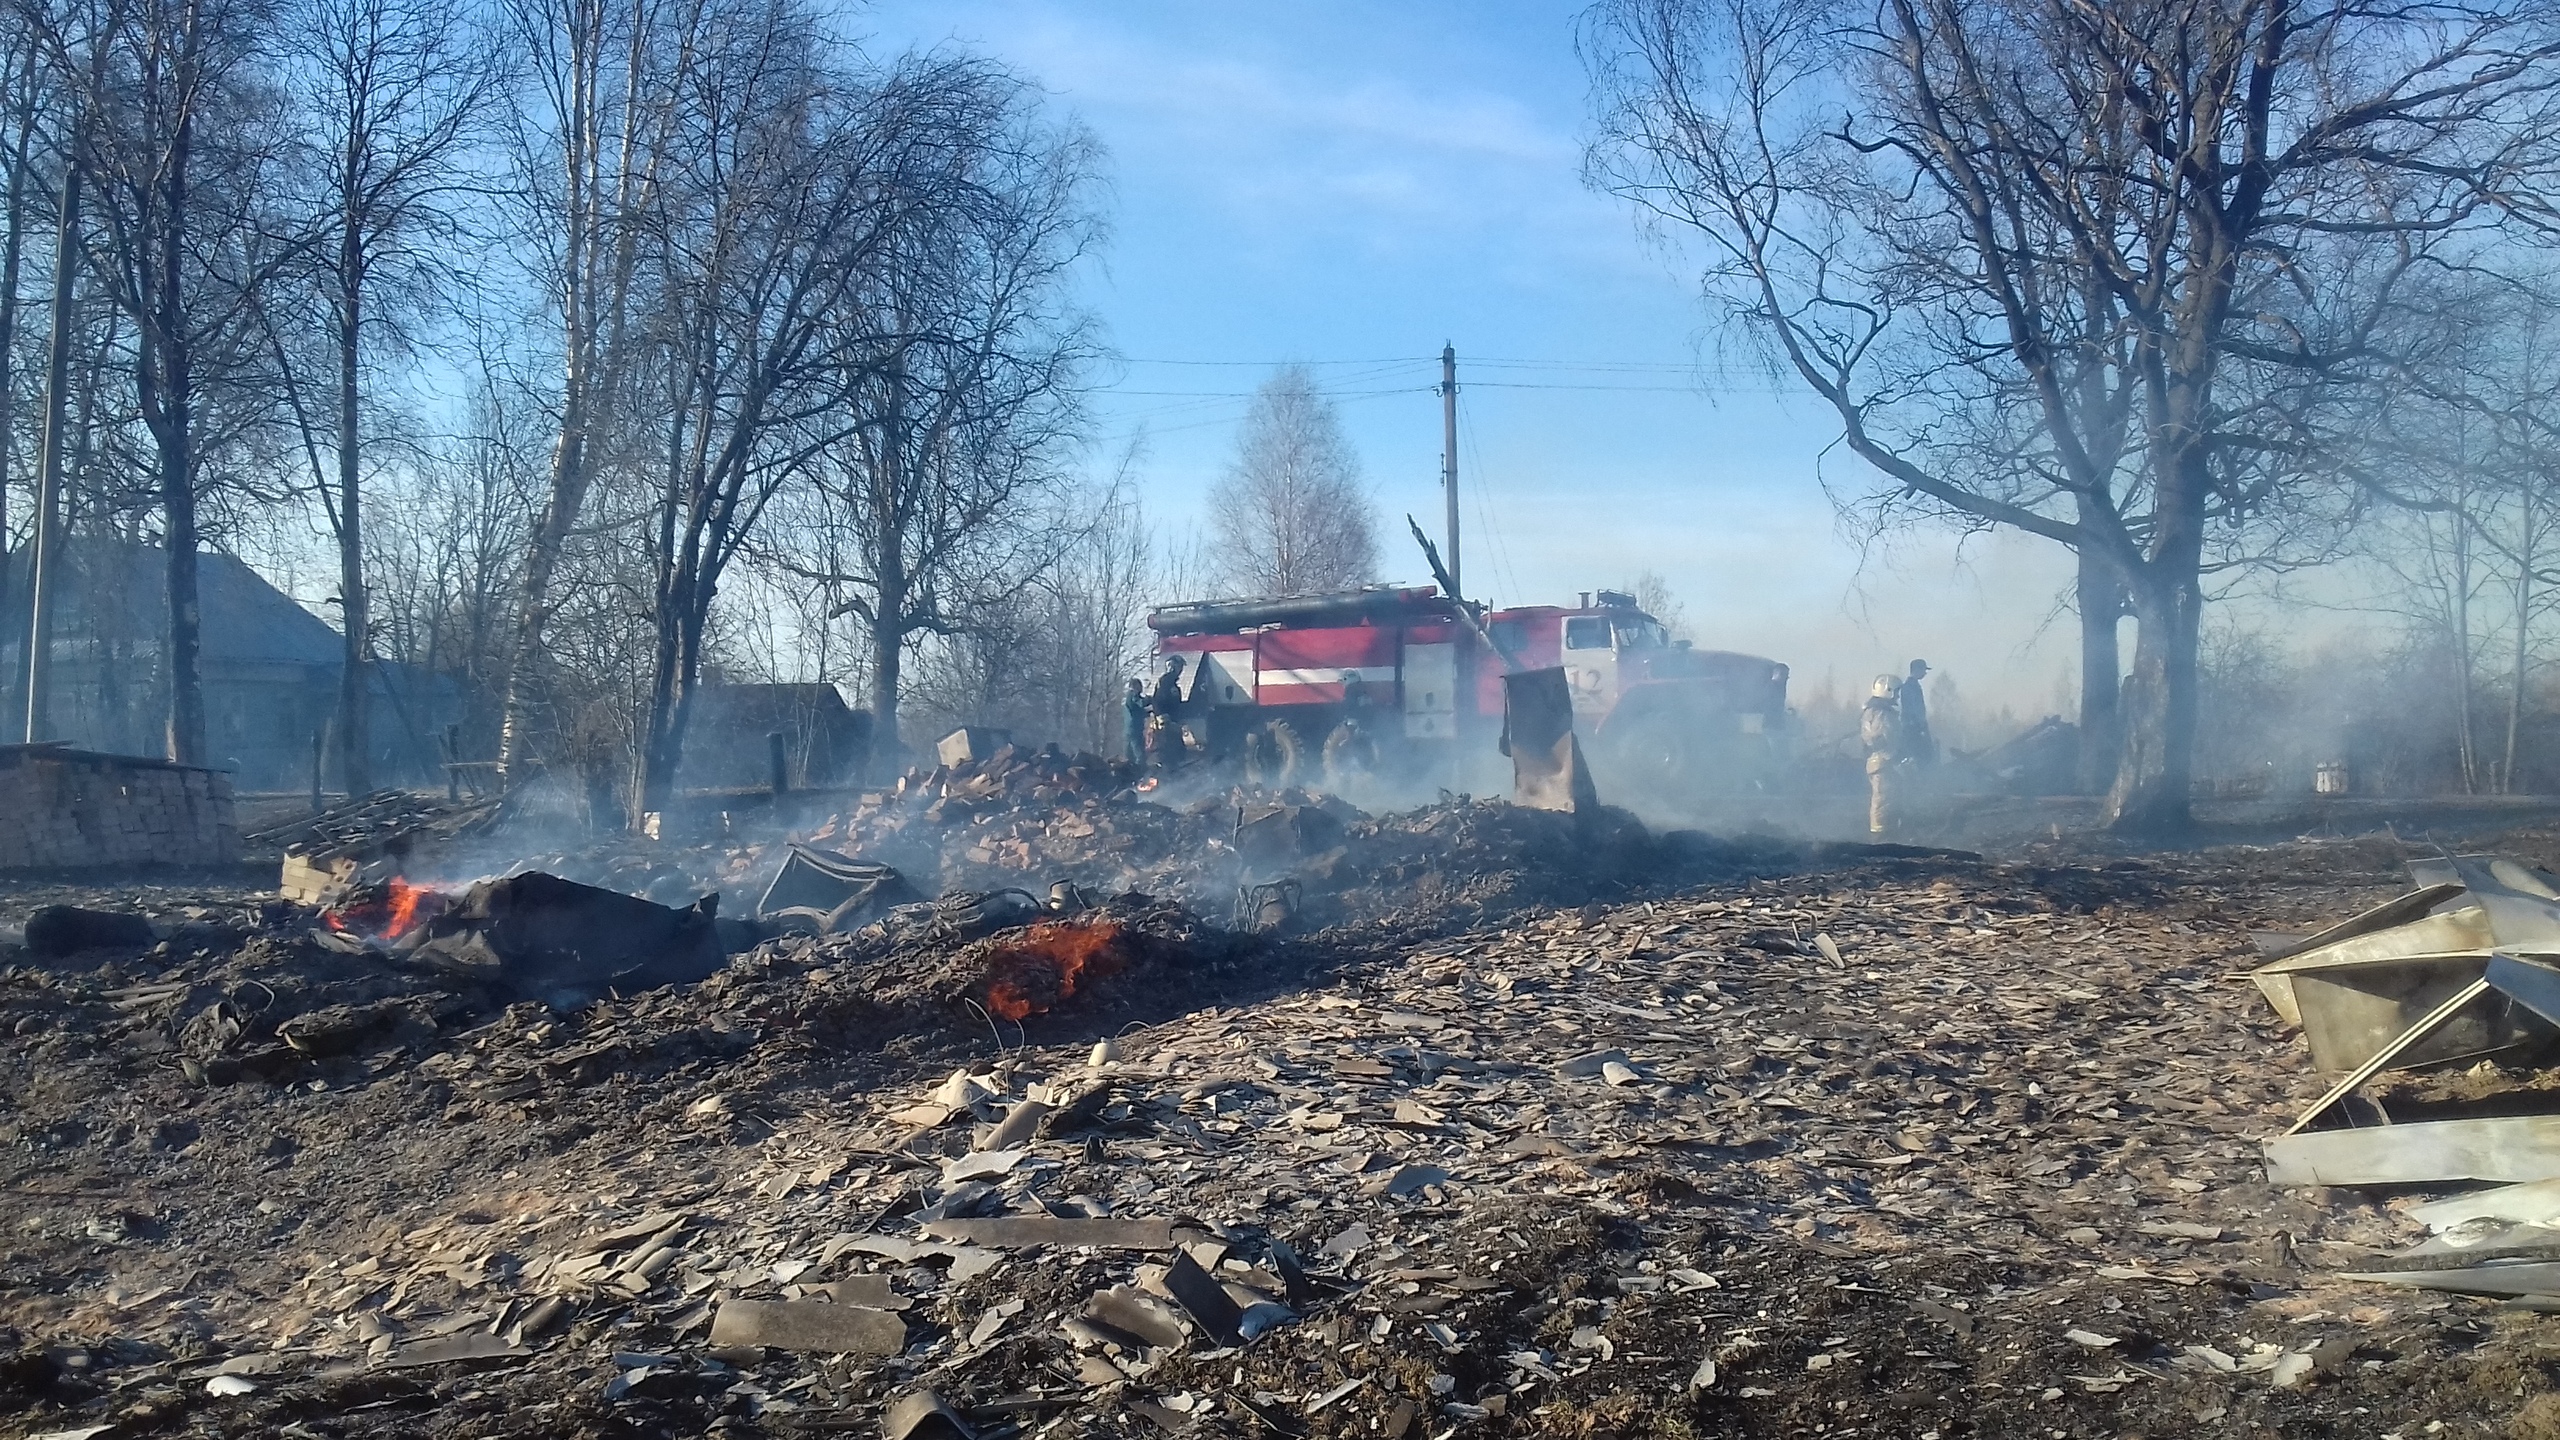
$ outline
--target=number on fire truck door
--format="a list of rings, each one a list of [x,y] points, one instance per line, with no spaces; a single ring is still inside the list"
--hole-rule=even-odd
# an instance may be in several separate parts
[[[1416,738],[1446,739],[1454,736],[1455,694],[1457,683],[1456,648],[1453,643],[1409,643],[1404,647],[1401,687],[1404,702],[1406,735]]]

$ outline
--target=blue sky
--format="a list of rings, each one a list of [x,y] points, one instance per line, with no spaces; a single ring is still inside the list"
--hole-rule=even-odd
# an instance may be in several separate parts
[[[2073,628],[2053,603],[2067,576],[2063,553],[2042,541],[1914,536],[1878,553],[1840,532],[1821,483],[1863,484],[1859,462],[1823,449],[1837,431],[1717,340],[1681,254],[1579,178],[1588,104],[1570,4],[1305,1],[1283,6],[1107,0],[884,0],[853,21],[881,48],[955,41],[993,54],[1041,80],[1109,149],[1111,240],[1086,294],[1119,354],[1098,465],[1143,429],[1142,487],[1151,516],[1176,530],[1197,523],[1200,498],[1229,456],[1246,395],[1277,362],[1307,362],[1337,399],[1377,499],[1391,575],[1423,574],[1401,522],[1408,510],[1439,529],[1437,352],[1445,340],[1460,352],[1468,589],[1500,602],[1552,602],[1653,569],[1670,579],[1702,644],[1764,653],[1794,664],[1803,690],[1831,672],[1844,684],[1926,654],[1977,700],[2001,698],[2035,714],[2067,704]]]

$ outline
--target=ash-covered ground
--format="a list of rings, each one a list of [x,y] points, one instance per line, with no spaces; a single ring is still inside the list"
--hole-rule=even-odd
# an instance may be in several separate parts
[[[9,1200],[0,1282],[0,1431],[12,1435],[572,1436],[878,1434],[898,1399],[929,1390],[946,1408],[892,1434],[1455,1436],[2547,1435],[2560,1432],[2560,1330],[2540,1314],[2329,1278],[2417,1233],[2389,1197],[2267,1187],[2256,1146],[2326,1085],[2245,980],[2253,930],[2308,930],[2398,891],[2402,859],[2435,847],[2365,811],[2330,811],[2327,836],[2129,856],[2082,842],[2050,806],[1976,812],[1989,857],[1673,833],[1458,800],[1377,819],[1310,797],[1224,796],[1159,807],[1099,784],[908,796],[838,817],[821,841],[898,862],[924,891],[1077,883],[1127,935],[1116,964],[1017,1024],[987,1012],[985,978],[1022,934],[861,933],[765,940],[707,980],[556,1013],[327,936],[315,913],[273,898],[272,873],[8,884],[0,925],[61,900],[149,914],[154,943],[47,960],[0,948],[0,1127]],[[665,899],[716,885],[735,914],[770,875],[774,844],[552,846],[516,859]],[[2560,837],[2498,812],[2422,818],[2527,858],[2560,859]],[[1289,923],[1257,932],[1236,893],[1281,874],[1302,882]],[[2235,834],[2299,819],[2226,816]]]

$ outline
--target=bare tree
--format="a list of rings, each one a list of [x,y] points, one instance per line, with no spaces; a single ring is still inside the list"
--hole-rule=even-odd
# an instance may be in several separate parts
[[[421,0],[0,0],[0,532],[26,523],[13,447],[37,429],[46,522],[106,556],[80,584],[108,585],[144,544],[165,548],[165,624],[82,617],[90,658],[63,710],[85,734],[144,745],[133,723],[155,706],[173,759],[209,761],[196,556],[225,547],[300,568],[325,539],[344,622],[332,732],[345,787],[372,787],[377,731],[432,744],[383,678],[394,660],[460,684],[470,745],[522,780],[538,763],[574,766],[615,810],[660,805],[677,782],[690,702],[757,628],[721,590],[741,556],[795,579],[822,650],[854,634],[893,750],[900,661],[931,637],[994,636],[1035,616],[1119,668],[1107,612],[1128,587],[1127,525],[1078,485],[1092,326],[1071,300],[1075,273],[1098,239],[1095,146],[1024,77],[954,50],[873,63],[804,0],[523,0],[440,8]],[[443,311],[483,271],[513,263],[478,301],[545,315],[484,326]],[[1082,725],[1096,707],[1061,675],[1054,710]],[[21,268],[56,271],[51,307],[26,283]],[[486,351],[449,368],[442,347],[460,336]],[[43,424],[14,412],[43,390]],[[441,398],[458,368],[473,398]]]
[[[2309,416],[2337,386],[2393,364],[2380,342],[2417,276],[2474,258],[2486,231],[2543,212],[2542,191],[2559,137],[2551,101],[2560,36],[2532,4],[2376,6],[2361,0],[2146,0],[2098,6],[2055,0],[1886,0],[1870,9],[1818,0],[1605,0],[1590,13],[1586,41],[1605,104],[1594,178],[1708,246],[1711,282],[1798,381],[1832,408],[1848,448],[1876,469],[1882,502],[2045,536],[2099,561],[2141,624],[2110,816],[2124,830],[2185,825],[2197,704],[2196,643],[2209,566],[2272,556],[2251,527],[2286,528],[2324,474]]]
[[[628,440],[617,427],[634,360],[632,310],[644,215],[679,116],[668,102],[693,58],[659,0],[507,0],[512,36],[528,55],[538,107],[518,118],[517,155],[532,213],[527,217],[538,277],[559,320],[560,391],[546,498],[528,540],[505,662],[498,754],[502,772],[513,778],[526,756],[545,633],[552,614],[555,576],[598,475]]]
[[[337,729],[342,782],[351,795],[372,789],[372,611],[365,542],[366,414],[376,399],[368,390],[380,357],[407,348],[408,326],[442,286],[460,282],[455,256],[468,236],[459,211],[486,188],[470,157],[509,81],[502,47],[460,7],[431,0],[297,0],[284,17],[284,47],[297,61],[288,78],[311,190],[304,278],[325,359],[317,385],[291,361],[291,337],[275,335],[281,374],[326,522],[337,543],[343,647]]]
[[[1333,408],[1304,366],[1284,368],[1259,387],[1242,426],[1236,459],[1208,496],[1210,517],[1228,582],[1248,594],[1278,596],[1311,594],[1357,587],[1374,579],[1378,559],[1371,505],[1361,486],[1358,461]]]
[[[471,436],[418,458],[373,486],[377,518],[367,548],[368,589],[374,597],[374,658],[404,663],[416,675],[452,683],[462,703],[458,737],[476,749],[495,735],[496,718],[489,707],[502,661],[515,566],[520,565],[538,467],[520,467],[488,436]],[[444,750],[443,736],[425,732],[414,743],[424,753]]]
[[[20,306],[20,275],[28,229],[35,221],[33,197],[43,189],[42,180],[31,173],[41,100],[38,44],[25,26],[11,23],[6,29],[6,44],[0,44],[0,61],[13,75],[14,104],[8,107],[5,147],[5,189],[0,191],[0,607],[10,593],[10,562],[8,538],[8,489],[15,438],[18,385],[15,364]],[[9,685],[0,679],[0,696],[8,693]]]
[[[1076,526],[1076,543],[1030,586],[959,635],[935,638],[917,664],[907,705],[937,723],[988,725],[1008,730],[1024,739],[1053,740],[1072,750],[1108,754],[1123,725],[1123,681],[1144,671],[1153,638],[1142,620],[1166,568],[1132,488],[1126,464],[1100,496],[1074,496],[1074,507],[1091,521]]]
[[[205,519],[201,507],[215,454],[256,427],[261,382],[244,378],[264,352],[251,321],[254,297],[291,256],[290,247],[267,243],[274,228],[265,212],[280,144],[279,105],[261,70],[260,47],[271,38],[272,15],[264,0],[85,0],[65,10],[45,40],[57,75],[76,91],[86,122],[74,162],[96,180],[93,268],[133,328],[132,373],[137,415],[148,434],[167,574],[165,754],[184,764],[205,760],[205,718],[199,663],[202,624],[197,575]]]
[[[2454,674],[2452,717],[2460,776],[2466,789],[2514,793],[2532,672],[2548,638],[2539,632],[2560,599],[2552,552],[2560,523],[2560,432],[2552,418],[2560,397],[2560,369],[2552,363],[2551,344],[2560,311],[2538,276],[2483,284],[2454,318],[2429,370],[2368,408],[2354,434],[2365,467],[2391,475],[2395,512],[2373,529],[2362,552],[2387,582],[2376,606],[2410,621],[2421,644],[2441,650]],[[2503,689],[2504,737],[2492,747],[2483,741],[2484,707]]]
[[[1673,591],[1666,577],[1648,568],[1625,587],[1635,601],[1637,607],[1661,623],[1673,641],[1694,641],[1695,637],[1686,621],[1684,604]]]
[[[75,95],[58,123],[57,171],[43,399],[30,520],[27,625],[19,640],[18,706],[12,716],[21,739],[29,743],[51,737],[51,630],[58,577],[58,542],[67,410],[81,265],[81,203],[86,173],[78,154],[86,116]],[[5,491],[5,474],[0,474],[0,493]]]
[[[984,176],[969,172],[991,108],[1005,104],[1013,80],[974,60],[913,59],[876,76],[850,73],[821,50],[810,14],[786,4],[763,3],[723,25],[729,41],[688,76],[686,140],[660,185],[661,244],[652,243],[656,326],[664,340],[668,398],[664,478],[653,524],[655,650],[637,806],[659,809],[673,788],[720,579],[780,488],[845,437],[843,421],[868,374],[902,363],[905,337],[873,332],[857,320],[870,277],[916,260],[915,235],[956,230],[946,211],[967,215],[985,209]]]
[[[1098,151],[1085,131],[1046,120],[1036,88],[1016,75],[981,65],[966,107],[954,108],[943,201],[917,208],[837,323],[879,347],[877,360],[854,375],[848,433],[813,456],[812,481],[825,516],[807,535],[816,553],[795,563],[834,598],[831,612],[861,622],[876,755],[900,756],[899,710],[904,659],[920,636],[958,636],[1012,604],[1077,543],[1087,521],[1057,503],[1073,489],[1067,464],[1083,434],[1082,386],[1093,347],[1086,318],[1067,302],[1066,283],[1100,235],[1091,200]]]

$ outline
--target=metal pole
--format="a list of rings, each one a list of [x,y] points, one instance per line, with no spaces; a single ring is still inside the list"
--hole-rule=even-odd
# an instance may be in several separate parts
[[[60,484],[71,337],[71,299],[78,255],[78,220],[84,171],[76,156],[66,156],[58,218],[45,404],[42,425],[29,585],[30,609],[25,646],[25,708],[22,740],[29,745],[50,738],[51,639],[53,595],[63,557],[59,555]]]
[[[1453,345],[1445,344],[1442,356],[1443,379],[1440,388],[1443,400],[1444,438],[1443,484],[1446,507],[1446,561],[1453,597],[1462,578],[1460,540],[1460,513],[1458,487],[1456,358]]]

